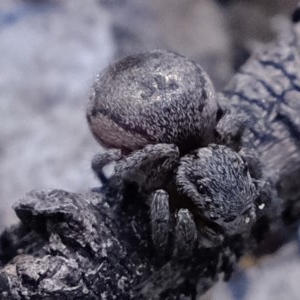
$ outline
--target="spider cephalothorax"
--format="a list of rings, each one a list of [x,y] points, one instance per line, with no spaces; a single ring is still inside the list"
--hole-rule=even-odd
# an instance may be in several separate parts
[[[203,217],[216,223],[223,227],[228,232],[235,232],[245,224],[249,223],[251,219],[254,219],[255,215],[254,199],[258,197],[258,192],[249,171],[248,165],[239,154],[224,146],[216,145],[209,145],[183,157],[180,161],[176,176],[176,184],[178,191],[189,199],[196,213],[202,215]]]

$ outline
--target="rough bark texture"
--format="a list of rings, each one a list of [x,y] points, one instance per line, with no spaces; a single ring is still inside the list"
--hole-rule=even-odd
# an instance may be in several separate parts
[[[226,259],[229,252],[235,258],[254,245],[247,238],[233,237],[220,248],[212,249],[199,249],[191,260],[169,261],[158,257],[152,250],[149,230],[148,209],[143,203],[143,199],[134,199],[128,195],[129,203],[114,203],[114,195],[104,193],[88,193],[83,195],[57,190],[50,191],[32,191],[15,205],[15,210],[21,221],[20,225],[14,227],[3,233],[0,240],[0,299],[168,299],[189,299],[204,293],[219,277],[223,271],[230,273]],[[278,169],[278,163],[266,158],[265,171],[276,183],[285,202],[274,202],[275,210],[269,210],[269,219],[273,220],[284,211],[286,220],[297,219],[298,191],[293,184],[299,171],[299,141],[300,123],[297,114],[299,110],[299,91],[300,29],[298,25],[283,24],[284,32],[277,41],[255,54],[227,87],[224,94],[235,107],[244,107],[244,101],[251,99],[252,113],[256,108],[254,101],[267,115],[271,114],[271,107],[261,108],[264,104],[264,99],[272,99],[276,107],[281,106],[280,111],[284,116],[288,112],[293,123],[286,124],[284,140],[289,144],[276,143],[276,153],[292,149],[287,164]],[[261,133],[252,139],[245,137],[245,141],[257,145],[263,155],[268,152],[263,147],[259,148]],[[271,126],[270,136],[280,139],[282,130],[276,131],[276,126]],[[274,221],[271,227],[275,231],[280,222]],[[256,224],[256,231],[261,231],[263,224]],[[270,116],[270,124],[279,124],[274,121]],[[252,133],[259,132],[259,126]],[[296,195],[291,200],[290,194]]]
[[[1,271],[1,296],[6,299],[28,299],[49,297],[49,299],[140,299],[139,290],[147,298],[155,297],[160,294],[164,298],[177,298],[181,294],[190,292],[189,280],[192,286],[201,278],[205,279],[201,284],[201,292],[211,285],[220,270],[220,266],[216,270],[222,249],[201,253],[191,261],[166,262],[157,260],[152,250],[149,238],[149,231],[148,208],[143,205],[142,199],[138,199],[128,205],[110,204],[110,195],[104,195],[97,193],[89,193],[85,195],[80,195],[59,190],[47,191],[33,191],[15,205],[16,213],[21,220],[22,224],[2,234],[1,241],[1,258],[4,263],[10,260]],[[164,271],[155,273],[162,267]]]

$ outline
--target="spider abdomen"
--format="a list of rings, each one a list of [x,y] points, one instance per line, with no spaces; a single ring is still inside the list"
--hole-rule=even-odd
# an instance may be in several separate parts
[[[96,139],[105,147],[123,149],[129,152],[142,148],[148,144],[165,143],[174,143],[184,152],[194,149],[207,142],[212,134],[216,124],[217,105],[213,86],[207,75],[201,67],[182,56],[171,52],[159,50],[145,53],[129,56],[110,66],[99,75],[93,87],[93,92],[87,110],[87,117],[89,125]]]

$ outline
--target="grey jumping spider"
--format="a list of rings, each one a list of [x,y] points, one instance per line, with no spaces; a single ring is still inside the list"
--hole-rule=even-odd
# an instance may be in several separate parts
[[[96,79],[87,112],[87,119],[93,135],[103,145],[111,150],[95,156],[92,162],[92,168],[102,181],[106,180],[102,170],[104,166],[112,161],[116,161],[114,173],[107,183],[122,191],[127,184],[136,184],[140,193],[147,195],[150,207],[152,238],[156,249],[162,253],[166,253],[171,235],[174,243],[173,255],[183,257],[190,255],[196,246],[211,247],[219,245],[227,236],[241,234],[251,226],[259,210],[264,208],[267,194],[267,184],[262,179],[258,160],[249,149],[230,149],[241,132],[237,119],[220,108],[217,102],[213,86],[207,75],[200,66],[179,55],[164,51],[155,51],[128,57],[110,66]]]

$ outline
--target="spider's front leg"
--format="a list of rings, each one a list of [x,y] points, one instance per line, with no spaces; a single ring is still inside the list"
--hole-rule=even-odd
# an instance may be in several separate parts
[[[195,247],[197,239],[197,229],[192,214],[186,209],[180,209],[174,214],[170,214],[169,196],[165,190],[157,190],[151,194],[150,198],[151,224],[151,229],[152,239],[156,252],[162,257],[168,254],[178,259],[183,259],[191,256]],[[173,249],[172,253],[167,250]]]
[[[156,144],[154,145],[148,145],[142,149],[133,152],[116,163],[113,176],[112,176],[109,184],[113,184],[122,191],[126,185],[134,184],[138,188],[138,192],[148,195],[158,189],[163,188],[172,177],[179,160],[179,150],[174,144]]]
[[[192,215],[188,209],[180,209],[177,214],[176,219],[175,234],[174,245],[174,249],[173,256],[176,258],[182,259],[186,258],[191,257],[195,248],[198,239],[198,235],[196,225]]]
[[[122,158],[122,154],[120,149],[110,149],[106,151],[105,152],[96,154],[93,158],[92,161],[91,165],[92,169],[102,184],[103,185],[108,183],[108,179],[104,173],[103,168],[110,163],[115,162],[121,159]]]
[[[215,129],[215,133],[217,137],[217,143],[220,144],[226,145],[234,149],[238,149],[240,144],[242,135],[245,129],[246,124],[247,120],[245,115],[232,112],[228,107],[221,105],[218,111],[218,122]]]
[[[199,226],[197,227],[198,233],[198,240],[200,247],[205,248],[212,248],[219,247],[224,241],[225,237],[224,232],[220,231],[220,229],[219,225],[217,229],[215,223],[213,227],[209,226]]]
[[[108,186],[117,192],[121,199],[124,198],[124,194],[128,195],[128,188],[132,188],[132,184],[136,187],[138,192],[148,197],[150,209],[151,228],[154,247],[161,256],[165,256],[168,251],[168,246],[173,245],[170,249],[174,249],[171,254],[175,257],[180,259],[188,257],[192,254],[194,248],[197,240],[197,232],[195,223],[191,213],[186,209],[180,209],[174,213],[170,214],[169,195],[163,190],[173,178],[179,162],[179,150],[174,144],[157,144],[155,145],[148,145],[144,148],[133,152],[129,155],[117,161],[114,169],[114,173],[109,180]],[[174,229],[174,233],[169,232]]]
[[[159,256],[163,257],[167,254],[168,246],[170,243],[169,236],[170,238],[170,230],[172,221],[171,218],[169,202],[169,196],[166,191],[162,190],[157,190],[151,194],[149,198],[150,211],[151,227],[151,234],[154,247]]]
[[[170,254],[174,257],[182,259],[191,256],[197,240],[197,233],[196,226],[191,213],[186,209],[180,209],[176,212],[171,214],[170,209],[169,196],[167,192],[163,189],[173,177],[179,161],[179,152],[176,146],[171,144],[158,144],[154,145],[149,145],[142,149],[134,152],[130,155],[117,163],[115,167],[115,173],[111,179],[118,189],[124,191],[130,184],[135,183],[140,193],[147,195],[150,209],[151,230],[153,245],[160,257]],[[171,254],[167,249],[174,249]],[[173,235],[170,233],[174,229]]]

